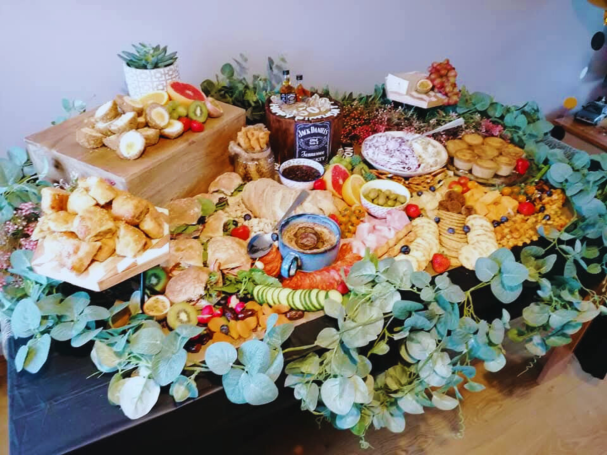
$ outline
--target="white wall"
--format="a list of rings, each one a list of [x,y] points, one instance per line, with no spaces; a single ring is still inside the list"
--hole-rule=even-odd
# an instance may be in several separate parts
[[[134,42],[162,43],[179,52],[182,79],[197,85],[204,79],[213,76],[224,62],[242,52],[248,55],[255,70],[263,70],[267,55],[285,54],[293,73],[303,73],[308,84],[368,92],[391,71],[424,69],[433,61],[449,57],[459,72],[459,82],[473,89],[491,93],[504,103],[520,103],[534,98],[547,112],[558,108],[565,96],[575,95],[583,101],[598,83],[589,76],[580,82],[579,73],[592,57],[604,76],[604,52],[594,54],[589,45],[591,36],[602,27],[602,11],[581,0],[378,0],[374,1],[340,0],[311,0],[295,2],[260,0],[183,0],[179,1],[155,0],[0,0],[0,152],[20,143],[24,136],[44,128],[61,112],[61,98],[82,98],[92,107],[125,90],[121,64],[116,54]]]

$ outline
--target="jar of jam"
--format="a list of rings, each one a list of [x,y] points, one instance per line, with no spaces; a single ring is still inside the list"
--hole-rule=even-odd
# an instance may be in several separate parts
[[[244,182],[265,178],[276,179],[275,160],[272,151],[269,145],[264,150],[257,152],[249,152],[240,147],[236,142],[232,141],[229,145],[230,160],[236,172],[240,175]]]

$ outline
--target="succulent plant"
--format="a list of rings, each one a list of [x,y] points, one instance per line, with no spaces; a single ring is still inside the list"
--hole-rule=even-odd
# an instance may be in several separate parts
[[[117,55],[130,67],[138,69],[153,69],[166,67],[172,65],[177,59],[177,53],[173,52],[167,55],[167,45],[161,48],[160,45],[153,46],[149,44],[139,43],[139,45],[132,45],[136,52],[136,54],[124,50],[122,53]]]

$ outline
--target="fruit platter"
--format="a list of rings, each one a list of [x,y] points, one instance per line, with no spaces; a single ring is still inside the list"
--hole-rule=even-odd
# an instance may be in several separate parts
[[[524,344],[533,357],[546,354],[550,348],[568,344],[585,323],[607,311],[605,296],[579,284],[587,276],[605,274],[607,160],[546,141],[550,126],[535,103],[506,107],[488,95],[457,88],[455,67],[447,60],[433,64],[412,87],[419,92],[441,94],[442,104],[432,109],[410,110],[391,102],[381,86],[372,95],[333,97],[328,92],[310,93],[294,104],[281,105],[282,113],[324,101],[330,116],[303,126],[291,118],[277,122],[277,108],[244,124],[244,110],[214,102],[207,94],[180,82],[170,83],[166,92],[152,92],[137,100],[121,94],[85,116],[71,119],[69,140],[82,152],[106,155],[126,166],[151,159],[163,143],[182,141],[182,156],[156,162],[138,173],[141,190],[127,191],[105,173],[79,175],[71,185],[41,181],[34,190],[39,196],[34,205],[15,209],[36,247],[36,254],[13,252],[11,270],[29,281],[27,298],[8,297],[16,336],[31,339],[18,356],[18,369],[36,373],[44,362],[31,363],[41,340],[70,341],[76,347],[92,342],[91,360],[101,373],[112,373],[107,398],[133,420],[150,413],[165,385],[177,403],[198,399],[199,375],[218,374],[228,399],[237,404],[263,405],[276,399],[280,374],[304,408],[361,437],[372,427],[404,431],[406,414],[418,414],[431,407],[447,411],[459,406],[464,393],[481,391],[483,387],[472,380],[478,367],[495,374],[506,365],[505,335]],[[88,306],[92,297],[81,291],[67,297],[49,293],[61,280],[99,291],[70,277],[100,278],[108,263],[114,274],[144,272],[132,296],[123,296],[110,307]],[[306,144],[322,151],[307,155],[274,146],[287,130],[307,137]],[[294,330],[321,317],[327,323],[310,344],[297,345],[289,339]],[[247,79],[235,81],[228,65],[217,82],[226,98]],[[395,349],[399,362],[381,371],[373,370],[375,360]],[[162,205],[145,196],[148,187],[170,188],[171,194]],[[521,323],[511,328],[507,304],[517,301],[523,306]],[[258,113],[281,93],[277,85],[257,99]],[[488,322],[477,315],[479,295],[497,317]],[[157,167],[166,167],[166,182],[143,182]],[[286,101],[299,99],[286,77],[282,87]],[[197,142],[214,127],[221,141]],[[338,148],[329,145],[343,132],[350,138]],[[232,114],[232,123],[212,124]]]

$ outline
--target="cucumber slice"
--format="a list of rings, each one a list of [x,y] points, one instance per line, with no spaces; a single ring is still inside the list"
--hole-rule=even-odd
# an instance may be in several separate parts
[[[318,294],[320,291],[317,289],[313,289],[309,291],[308,299],[309,307],[309,311],[315,311],[317,304],[316,306],[316,301]]]
[[[270,305],[273,306],[274,306],[279,303],[278,295],[282,289],[283,288],[272,288],[270,297]]]
[[[260,285],[256,287],[257,291],[256,301],[260,304],[266,303],[263,295],[264,286],[262,285]]]
[[[252,293],[254,301],[258,301],[258,286],[255,286]]]
[[[327,299],[329,295],[329,292],[322,290],[320,290],[316,302],[316,310],[319,311],[324,309],[324,303]]]
[[[268,286],[263,286],[260,292],[260,297],[263,302],[261,303],[267,303],[268,300],[267,299]]]
[[[288,295],[287,300],[287,304],[290,308],[299,309],[299,308],[296,303],[294,298],[297,291],[295,290],[291,290],[291,291]]]
[[[303,296],[304,292],[301,290],[297,290],[292,294],[294,294],[293,299],[294,305],[299,308],[305,308],[305,306],[303,300]]]
[[[304,299],[305,307],[307,311],[311,311],[312,307],[312,301],[311,296],[314,290],[305,290],[304,295]]]
[[[288,296],[292,291],[291,289],[285,288],[281,288],[280,291],[277,296],[277,303],[280,304],[286,304]]]
[[[343,299],[343,297],[341,293],[339,291],[335,290],[330,290],[328,294],[328,297],[340,303],[342,303]]]

